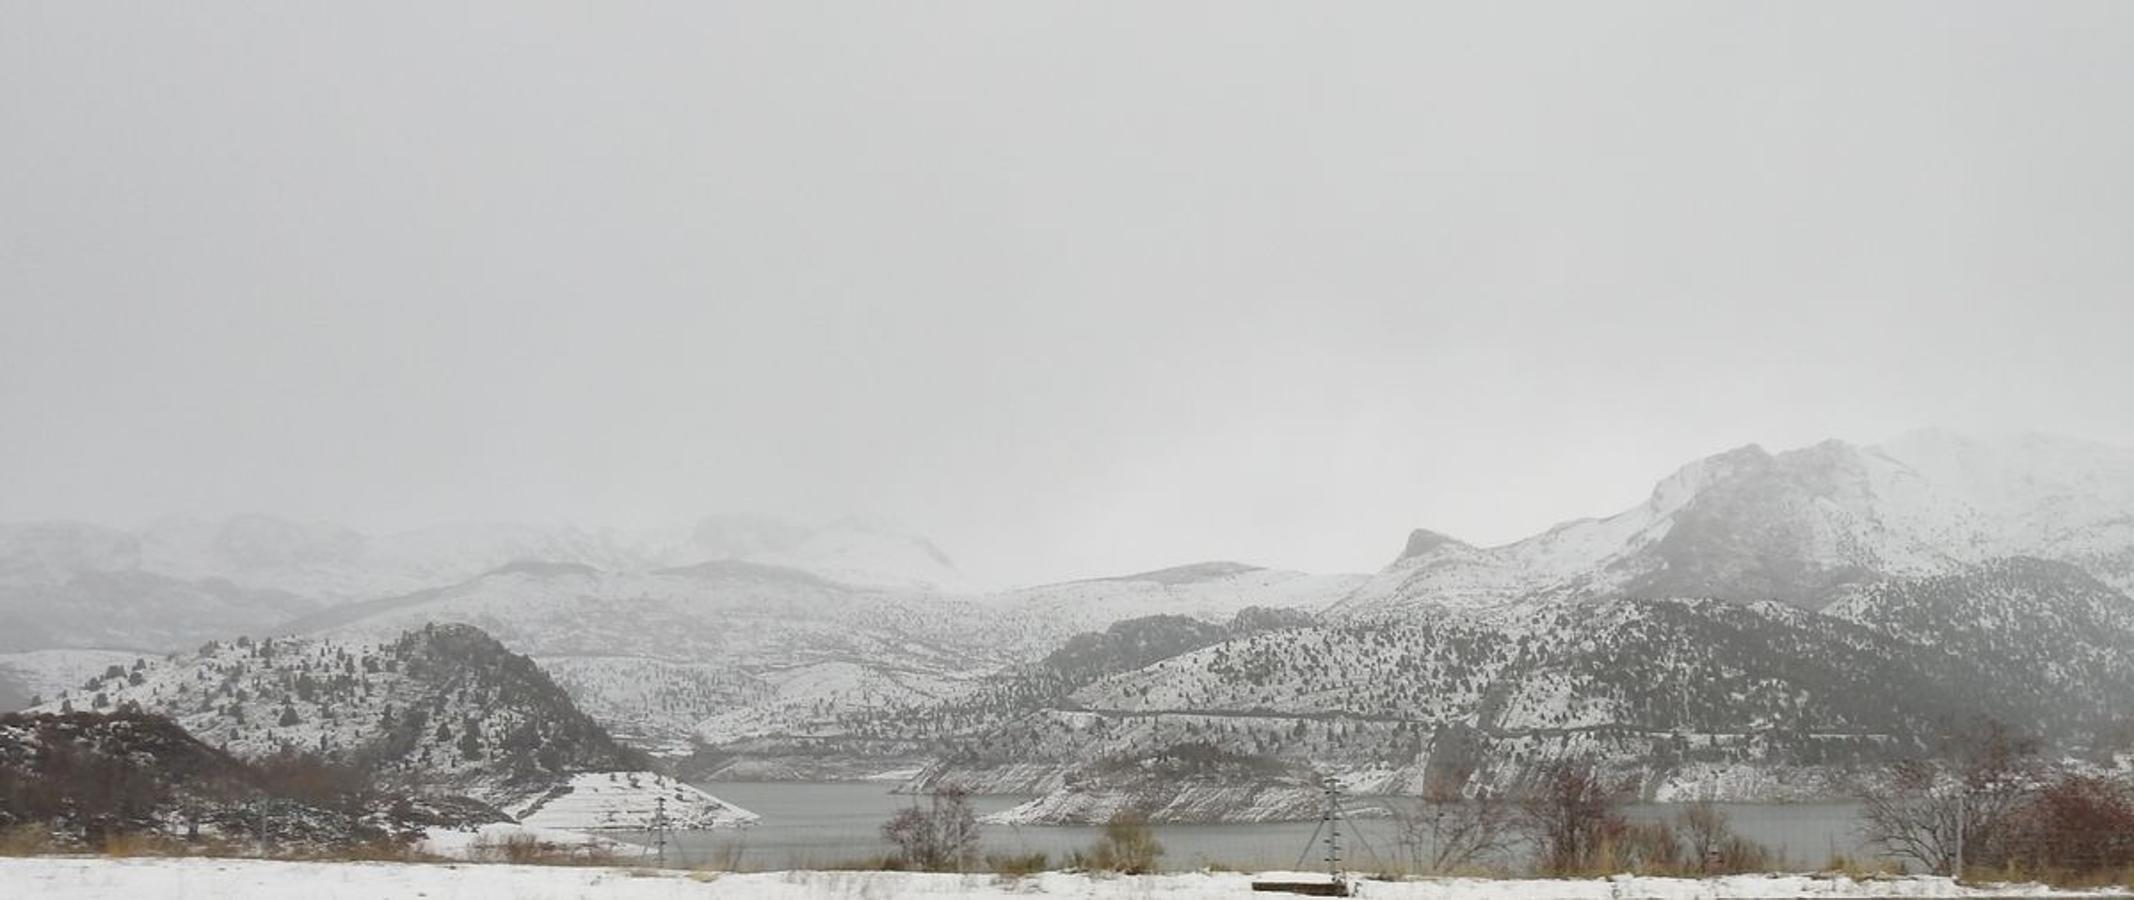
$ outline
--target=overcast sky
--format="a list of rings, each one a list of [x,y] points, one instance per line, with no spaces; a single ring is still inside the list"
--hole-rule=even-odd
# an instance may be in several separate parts
[[[133,525],[159,514],[259,511],[380,530],[487,519],[635,526],[730,510],[890,518],[931,536],[977,576],[1031,582],[1219,557],[1320,570],[1376,569],[1417,525],[1488,543],[1631,505],[1679,463],[1744,443],[1873,442],[1917,426],[2048,431],[2134,445],[2134,114],[2134,4],[870,3],[0,3],[0,520],[66,517]]]

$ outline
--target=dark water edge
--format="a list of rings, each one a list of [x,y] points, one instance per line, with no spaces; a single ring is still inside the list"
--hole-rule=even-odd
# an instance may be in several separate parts
[[[840,782],[709,782],[698,786],[763,817],[758,824],[744,828],[671,834],[666,863],[676,866],[735,866],[750,870],[826,868],[887,853],[889,847],[879,834],[880,825],[914,798],[890,793],[891,784]],[[1167,870],[1194,870],[1217,867],[1251,871],[1322,867],[1323,847],[1312,843],[1318,822],[1156,826],[1155,835],[1167,850],[1162,863]],[[1847,803],[1721,804],[1736,832],[1769,848],[1781,869],[1818,869],[1835,854],[1871,859],[1856,833],[1858,805]],[[1089,847],[1102,829],[1097,826],[1011,826],[983,825],[983,853],[1011,854],[1047,853],[1056,864],[1072,851]],[[1382,819],[1354,819],[1344,825],[1350,869],[1360,872],[1397,870],[1405,861],[1393,821]],[[1670,820],[1681,811],[1678,805],[1646,804],[1629,807],[1626,814],[1637,821]],[[981,815],[1004,810],[1030,798],[1010,795],[975,796],[974,805]],[[611,836],[636,843],[649,843],[647,834],[619,833]],[[1370,806],[1370,798],[1356,798],[1357,807]]]

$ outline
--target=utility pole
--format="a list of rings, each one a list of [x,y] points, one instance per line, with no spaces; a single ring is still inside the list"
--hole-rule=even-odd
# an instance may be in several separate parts
[[[1326,801],[1325,821],[1328,826],[1326,833],[1326,858],[1330,883],[1339,886],[1345,883],[1340,844],[1340,824],[1342,817],[1339,781],[1329,775],[1324,782]]]
[[[1967,809],[1968,791],[1960,789],[1956,801],[1956,826],[1954,844],[1954,855],[1952,876],[1953,880],[1962,881],[1965,869],[1965,833],[1967,829]]]
[[[652,823],[658,866],[663,868],[665,864],[665,852],[668,839],[668,821],[665,811],[665,797],[656,797],[656,807]]]

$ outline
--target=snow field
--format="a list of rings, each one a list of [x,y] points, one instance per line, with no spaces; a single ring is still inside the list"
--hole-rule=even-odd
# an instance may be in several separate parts
[[[1229,872],[1107,877],[1056,872],[1012,880],[990,875],[802,871],[738,874],[665,872],[634,869],[442,864],[285,862],[268,860],[39,857],[0,859],[0,896],[73,900],[130,896],[193,900],[243,900],[302,896],[307,900],[369,900],[405,897],[449,897],[464,900],[565,900],[571,898],[738,900],[796,900],[1050,897],[1185,900],[1250,897],[1252,876]],[[1501,881],[1466,879],[1360,883],[1357,896],[1393,900],[1602,900],[1771,900],[1799,898],[2126,896],[2124,892],[2059,892],[2035,885],[1958,886],[1945,878],[1920,877],[1865,881],[1797,875],[1684,879],[1619,877],[1610,879]],[[1302,873],[1265,873],[1275,880],[1310,880],[1321,876]]]

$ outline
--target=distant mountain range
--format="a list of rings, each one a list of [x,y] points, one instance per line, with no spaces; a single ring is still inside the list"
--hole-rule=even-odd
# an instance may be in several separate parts
[[[636,573],[710,562],[744,562],[789,568],[846,584],[917,593],[957,592],[969,587],[952,562],[927,540],[850,519],[812,528],[761,516],[712,516],[686,528],[634,533],[503,524],[450,526],[375,537],[337,526],[304,524],[263,516],[244,516],[217,522],[171,519],[134,532],[64,521],[0,526],[0,652],[62,647],[168,651],[213,638],[260,631],[341,604],[394,597],[454,585],[513,564],[557,565],[617,573]]]
[[[1032,804],[1049,816],[1116,807],[1116,790],[1188,792],[1142,805],[1222,818],[1224,792],[1169,777],[1184,758],[1204,773],[1279,772],[1276,788],[1235,794],[1271,816],[1310,766],[1346,773],[1360,789],[1404,790],[1454,770],[1480,784],[1507,784],[1547,759],[1586,755],[1635,772],[1652,795],[1813,796],[1845,781],[1847,767],[1918,748],[1960,719],[1987,715],[2049,736],[2070,750],[2108,752],[2122,740],[2134,679],[2134,450],[2039,436],[1989,440],[1924,431],[1871,447],[1834,442],[1774,454],[1752,445],[1693,462],[1660,482],[1645,503],[1606,518],[1573,520],[1512,544],[1483,548],[1420,529],[1379,573],[1319,576],[1222,561],[1014,590],[975,592],[930,541],[860,522],[808,528],[757,517],[722,517],[668,532],[637,535],[511,526],[441,529],[377,538],[269,519],[164,524],[135,533],[61,524],[0,526],[0,698],[72,684],[107,657],[93,648],[179,649],[249,631],[372,646],[433,622],[473,624],[539,664],[588,714],[626,741],[663,752],[692,751],[695,770],[737,777],[857,777],[924,767],[919,783],[956,779],[998,790],[1096,792]]]

